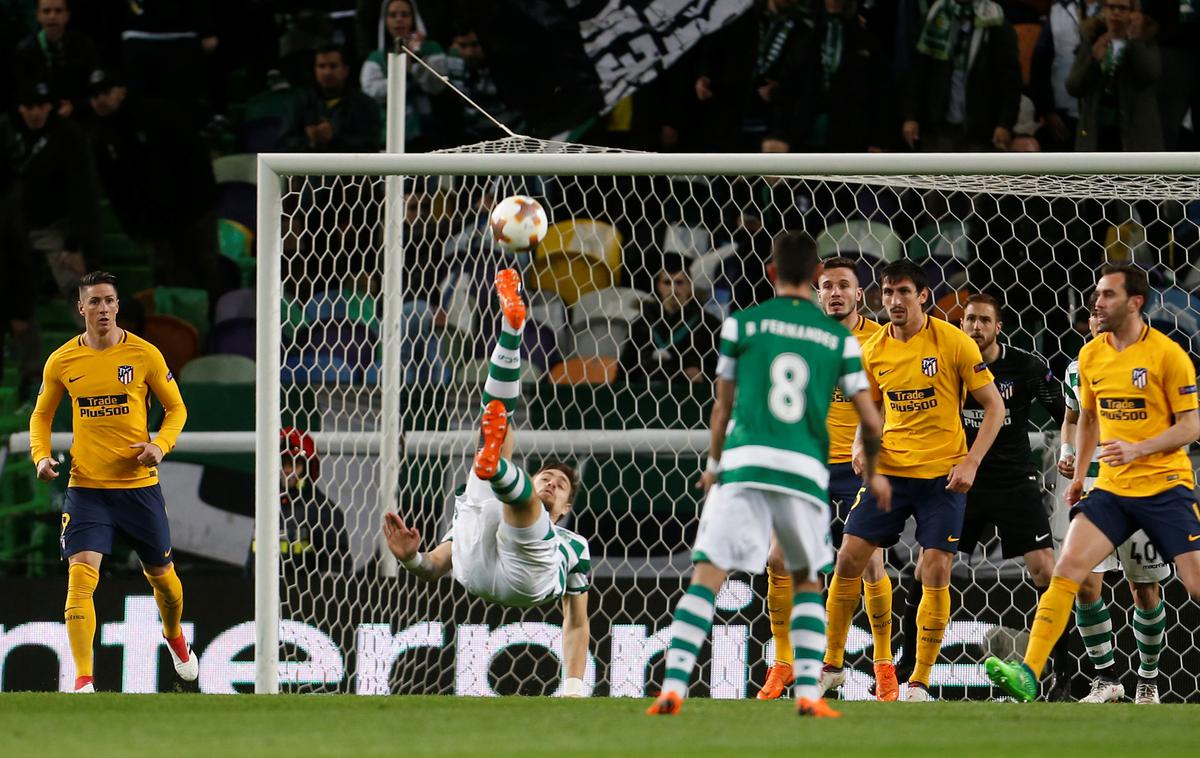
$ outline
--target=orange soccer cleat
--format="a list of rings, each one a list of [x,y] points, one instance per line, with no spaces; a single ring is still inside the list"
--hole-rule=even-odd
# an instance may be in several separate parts
[[[682,706],[682,699],[677,693],[671,692],[662,692],[655,701],[646,711],[646,715],[655,716],[674,716],[680,713]]]
[[[777,699],[783,695],[786,689],[794,681],[793,665],[776,662],[770,667],[766,681],[755,697],[759,700],[772,700]]]
[[[505,317],[511,327],[518,331],[522,330],[526,316],[526,306],[521,297],[521,275],[514,269],[505,269],[497,272],[495,279],[495,288]]]
[[[898,700],[899,692],[899,684],[894,664],[890,662],[874,662],[875,690],[877,700],[890,702]]]
[[[837,718],[842,717],[843,713],[833,710],[823,697],[816,700],[810,700],[806,698],[801,698],[797,700],[796,711],[798,716],[821,718]]]
[[[486,481],[494,477],[499,467],[501,450],[507,433],[507,414],[503,401],[493,398],[483,409],[481,423],[482,443],[475,457],[474,470],[476,476]]]

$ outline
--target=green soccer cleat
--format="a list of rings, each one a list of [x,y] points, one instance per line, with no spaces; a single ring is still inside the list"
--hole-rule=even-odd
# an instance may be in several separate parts
[[[1005,662],[993,656],[986,659],[985,668],[988,676],[993,683],[1009,695],[1023,702],[1030,702],[1036,699],[1038,695],[1038,680],[1029,667],[1022,662]]]

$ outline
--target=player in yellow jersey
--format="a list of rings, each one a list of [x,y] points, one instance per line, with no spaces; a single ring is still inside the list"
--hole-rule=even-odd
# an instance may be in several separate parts
[[[1079,416],[1076,434],[1077,460],[1088,461],[1100,442],[1100,472],[1091,491],[1083,492],[1088,466],[1076,465],[1065,496],[1073,516],[1049,587],[1040,598],[1023,662],[1005,662],[993,657],[984,662],[989,678],[1009,694],[1025,702],[1037,698],[1040,679],[1051,648],[1064,631],[1080,586],[1095,566],[1139,529],[1143,529],[1160,554],[1174,561],[1179,577],[1193,598],[1200,598],[1200,509],[1194,493],[1194,474],[1185,447],[1200,438],[1200,417],[1197,413],[1196,371],[1186,353],[1168,337],[1146,324],[1141,313],[1149,290],[1146,272],[1130,264],[1106,264],[1096,287],[1094,310],[1102,333],[1084,346],[1079,355]]]
[[[832,519],[830,533],[835,550],[841,546],[843,524],[862,482],[862,476],[852,466],[852,446],[859,423],[858,413],[849,399],[836,387],[827,420],[829,439],[829,496]],[[768,700],[780,697],[793,678],[792,646],[788,639],[793,591],[791,576],[784,566],[782,553],[774,543],[768,561],[768,589],[767,604],[775,646],[775,659],[757,699]],[[884,570],[882,551],[878,550],[869,562],[863,576],[866,601],[874,642],[876,693],[879,700],[895,700],[899,694],[891,650],[892,588],[890,579]],[[860,314],[858,309],[863,297],[854,260],[844,257],[831,257],[822,261],[823,269],[817,281],[817,299],[824,313],[847,327],[861,343],[881,328],[879,324]]]
[[[869,491],[862,490],[849,515],[828,594],[827,647],[822,682],[831,686],[842,674],[842,660],[850,623],[857,608],[863,573],[877,548],[895,545],[910,514],[916,518],[916,538],[924,551],[916,573],[923,589],[917,617],[921,633],[913,648],[914,670],[908,682],[908,701],[930,701],[929,679],[950,614],[949,575],[965,514],[965,494],[972,485],[978,468],[1003,423],[1004,405],[977,345],[958,328],[922,312],[930,294],[923,269],[909,260],[898,260],[881,269],[882,299],[891,321],[863,344],[864,366],[874,397],[884,409],[884,430],[878,470],[889,478],[894,492],[890,509],[881,508]],[[968,391],[985,411],[976,439],[968,451],[959,411]]]
[[[137,552],[161,613],[165,641],[180,678],[193,682],[198,676],[198,663],[181,630],[182,586],[173,566],[169,527],[156,467],[173,447],[186,419],[186,410],[177,386],[158,348],[116,325],[119,303],[114,275],[99,271],[87,274],[80,280],[78,308],[87,330],[53,352],[44,366],[43,384],[30,420],[31,451],[39,479],[50,481],[60,476],[51,449],[51,423],[64,392],[71,397],[73,438],[70,477],[62,517],[61,551],[70,568],[64,617],[76,671],[74,692],[93,692],[93,640],[97,623],[92,595],[98,583],[102,556],[111,552],[114,536],[122,535]],[[147,430],[148,392],[152,391],[167,411],[159,432],[152,439]]]

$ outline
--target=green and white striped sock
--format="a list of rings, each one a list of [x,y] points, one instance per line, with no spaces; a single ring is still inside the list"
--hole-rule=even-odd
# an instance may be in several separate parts
[[[1088,605],[1076,603],[1076,623],[1093,667],[1099,672],[1110,668],[1114,663],[1114,650],[1111,618],[1103,597]]]
[[[666,674],[662,692],[673,692],[682,697],[686,697],[690,679],[698,655],[710,631],[714,612],[715,594],[703,585],[692,584],[677,604],[671,629],[671,641],[666,653]]]
[[[517,504],[529,502],[533,494],[531,479],[518,466],[507,460],[501,459],[495,475],[489,480],[492,488],[498,499],[507,504]]]
[[[1153,679],[1157,677],[1159,656],[1164,646],[1166,624],[1165,605],[1162,601],[1155,608],[1147,612],[1135,607],[1132,625],[1137,643],[1140,661],[1138,676],[1142,678]]]
[[[818,700],[822,694],[819,683],[826,643],[825,630],[826,623],[825,606],[818,592],[797,592],[794,596],[790,624],[790,639],[794,654],[793,672],[795,679],[794,695],[798,699]]]
[[[504,404],[506,411],[511,415],[518,405],[520,393],[521,356],[520,358],[521,333],[510,326],[506,318],[502,316],[500,333],[490,358],[487,377],[484,387],[482,404],[485,405],[494,399],[500,399]]]

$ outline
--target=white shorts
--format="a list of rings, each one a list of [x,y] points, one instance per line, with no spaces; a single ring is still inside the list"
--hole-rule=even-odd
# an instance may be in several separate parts
[[[1144,531],[1139,529],[1094,569],[1092,573],[1103,573],[1109,571],[1123,570],[1126,579],[1134,583],[1145,584],[1165,581],[1171,577],[1171,566],[1159,553]]]
[[[537,521],[529,527],[519,528],[510,525],[503,520],[503,503],[496,499],[489,483],[471,475],[463,494],[456,498],[452,537],[452,569],[454,578],[473,595],[510,607],[534,607],[558,598],[565,592],[565,557],[557,546],[549,516],[543,509]]]
[[[834,556],[829,529],[830,517],[828,504],[793,494],[761,489],[736,484],[729,486],[712,486],[705,503],[693,552],[693,560],[705,560],[726,571],[740,570],[755,574],[762,573],[768,556],[773,531],[783,554],[787,570],[807,572],[809,581],[816,581],[820,571],[831,564]]]

